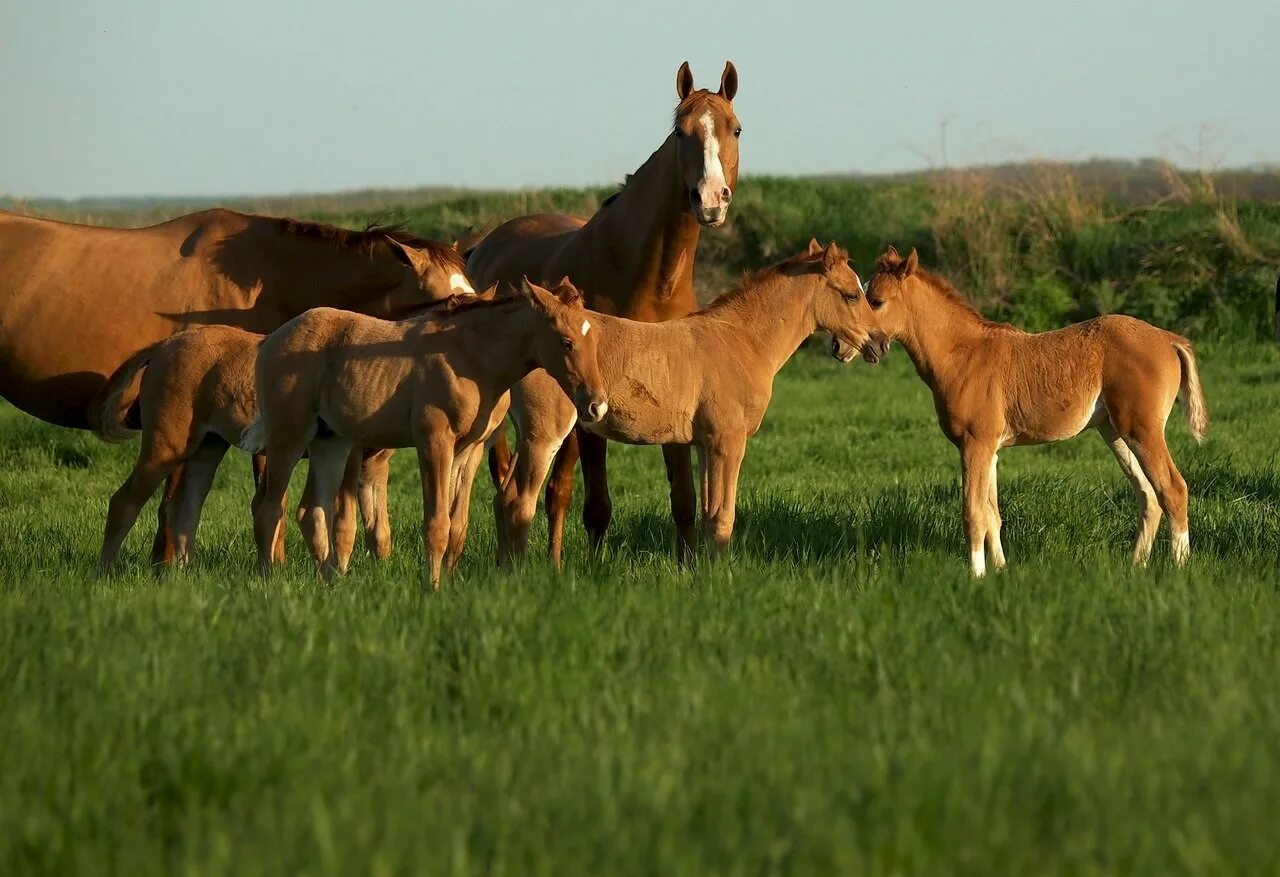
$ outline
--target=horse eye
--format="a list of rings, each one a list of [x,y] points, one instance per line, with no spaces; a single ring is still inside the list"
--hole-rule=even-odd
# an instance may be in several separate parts
[[[572,350],[574,346],[574,341],[567,337],[562,337],[562,347],[566,350]]]
[[[859,292],[851,292],[846,297],[851,304],[856,304],[859,299]]]
[[[734,131],[734,136],[736,137],[740,137],[742,132],[742,128],[741,127],[737,127]]]

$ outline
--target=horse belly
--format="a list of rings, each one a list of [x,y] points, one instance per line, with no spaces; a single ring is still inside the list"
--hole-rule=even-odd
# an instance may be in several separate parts
[[[1023,423],[1014,433],[1012,444],[1036,444],[1056,442],[1076,436],[1087,429],[1097,426],[1107,415],[1099,390],[1078,401],[1074,400],[1065,404],[1050,404],[1028,416],[1024,413],[1022,417]]]

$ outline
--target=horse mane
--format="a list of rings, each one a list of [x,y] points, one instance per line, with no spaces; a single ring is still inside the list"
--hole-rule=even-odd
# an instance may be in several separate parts
[[[1009,323],[991,320],[985,317],[974,305],[970,300],[944,277],[921,266],[916,267],[914,274],[944,300],[976,318],[984,324],[988,326],[1012,330],[1019,332],[1024,331]],[[877,270],[885,270],[881,260],[877,260]]]
[[[728,308],[744,297],[748,293],[780,275],[783,267],[793,260],[789,259],[783,262],[763,268],[755,272],[745,272],[737,285],[722,293],[709,303],[700,313],[711,312]]]
[[[285,234],[326,242],[337,248],[369,253],[386,242],[388,238],[404,245],[426,252],[435,262],[465,271],[465,262],[460,253],[450,244],[423,238],[408,230],[403,222],[388,224],[367,224],[363,230],[352,230],[325,223],[282,217],[266,219],[276,224],[278,230]]]
[[[625,190],[631,181],[633,174],[626,174],[622,182],[617,187],[616,191],[607,197],[601,204],[599,209],[603,209],[616,201]]]
[[[413,308],[403,319],[411,319],[427,317],[450,317],[475,310],[500,307],[521,301],[523,296],[513,287],[509,286],[504,293],[454,294],[446,298],[424,303]]]

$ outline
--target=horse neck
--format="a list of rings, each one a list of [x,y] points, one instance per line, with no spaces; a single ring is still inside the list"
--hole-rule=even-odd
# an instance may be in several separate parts
[[[697,309],[693,286],[693,266],[701,229],[684,202],[684,185],[680,173],[676,135],[672,133],[628,181],[613,203],[595,214],[580,237],[581,244],[609,254],[609,261],[620,265],[619,280],[628,292],[625,299],[614,303],[623,315],[646,303],[672,314],[689,313]]]
[[[946,363],[956,348],[980,335],[985,322],[981,316],[967,304],[957,300],[925,279],[915,279],[916,289],[910,294],[901,297],[902,304],[911,311],[907,330],[898,334],[897,339],[903,346],[920,376],[932,386],[936,383],[937,376],[946,369]]]
[[[797,350],[802,342],[817,330],[813,296],[814,284],[804,277],[794,278],[776,274],[755,279],[729,299],[712,306],[695,317],[734,325],[740,338],[738,344],[752,350],[774,376]]]
[[[331,242],[284,234],[273,243],[280,258],[277,264],[306,266],[301,270],[286,271],[286,287],[264,290],[264,294],[272,295],[282,309],[298,313],[314,307],[326,306],[366,313],[388,319],[390,314],[380,312],[376,304],[379,299],[402,283],[405,275],[403,266],[378,244],[369,252],[357,252],[337,246]]]
[[[449,318],[463,338],[467,348],[473,351],[482,351],[487,374],[493,381],[493,386],[504,391],[539,366],[534,357],[534,342],[537,325],[533,310],[516,301],[499,304],[474,306]]]

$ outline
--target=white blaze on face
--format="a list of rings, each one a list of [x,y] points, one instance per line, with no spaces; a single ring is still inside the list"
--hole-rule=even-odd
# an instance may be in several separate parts
[[[590,329],[590,324],[588,320],[584,319],[581,326],[581,335],[585,337],[588,333]]]
[[[465,278],[461,273],[455,273],[450,275],[449,280],[450,286],[452,291],[457,294],[474,295],[475,291]]]
[[[726,185],[723,168],[720,158],[720,145],[715,132],[715,120],[712,112],[708,111],[701,116],[699,121],[704,133],[704,142],[703,177],[698,187],[701,204],[704,209],[721,206],[722,201],[722,192]]]

